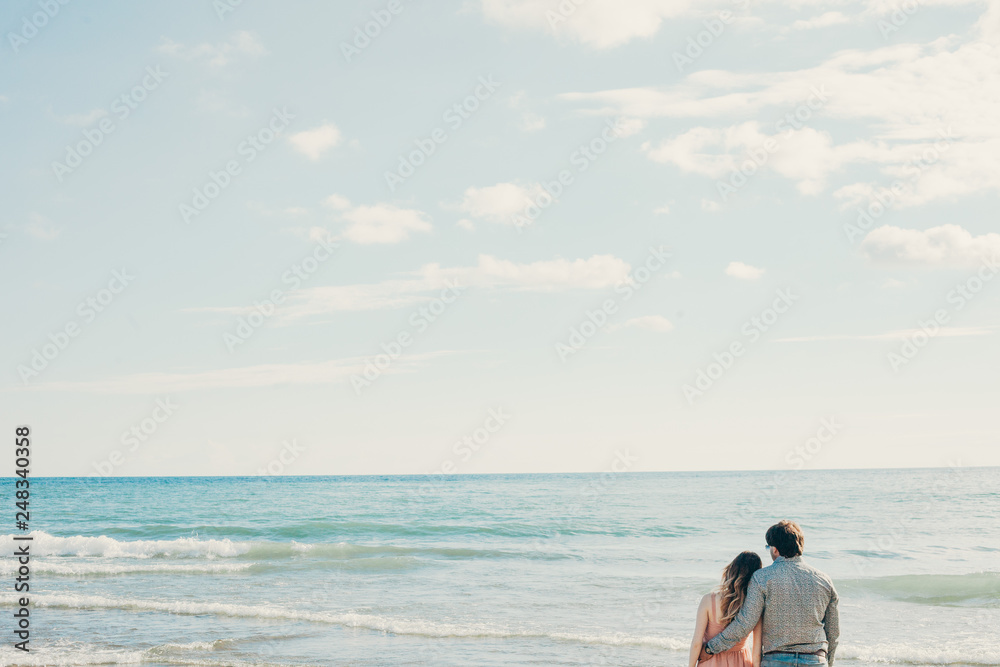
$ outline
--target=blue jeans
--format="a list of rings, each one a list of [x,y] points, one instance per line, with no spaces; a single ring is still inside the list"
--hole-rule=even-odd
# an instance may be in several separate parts
[[[761,667],[806,667],[827,666],[827,661],[826,657],[812,654],[773,654],[762,656]]]

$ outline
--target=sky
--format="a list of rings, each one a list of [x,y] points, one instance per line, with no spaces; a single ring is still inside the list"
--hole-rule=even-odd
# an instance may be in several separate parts
[[[17,0],[0,9],[3,215],[0,224],[2,428],[32,427],[33,475],[397,474],[910,467],[1000,465],[1000,430],[996,418],[1000,317],[1000,238],[996,216],[1000,175],[1000,3],[957,0],[724,0],[495,0],[467,1],[95,3]]]

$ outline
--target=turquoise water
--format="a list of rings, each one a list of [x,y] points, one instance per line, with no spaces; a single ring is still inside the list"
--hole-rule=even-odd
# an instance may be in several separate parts
[[[1000,665],[1000,488],[997,468],[943,470],[829,471],[785,473],[631,473],[438,477],[135,478],[33,480],[33,651],[27,656],[11,648],[11,620],[0,623],[1,664],[305,665],[684,665],[698,599],[716,583],[721,567],[743,548],[764,552],[764,530],[778,518],[795,518],[806,529],[806,558],[832,576],[841,593],[842,641],[838,664],[945,664]],[[5,619],[15,599],[10,582],[0,587]],[[13,558],[4,558],[1,576],[13,582]],[[0,537],[4,553],[13,553],[10,534]],[[0,492],[11,498],[12,479],[4,479]]]

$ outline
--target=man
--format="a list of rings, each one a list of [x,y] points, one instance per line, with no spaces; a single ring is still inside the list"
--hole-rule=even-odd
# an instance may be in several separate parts
[[[724,630],[708,641],[702,653],[701,660],[726,651],[741,642],[754,628],[763,615],[761,667],[783,667],[821,665],[832,665],[839,637],[838,595],[829,576],[801,561],[804,544],[804,536],[799,526],[792,521],[784,520],[766,530],[766,540],[773,564],[754,573],[751,579],[745,601],[739,613]]]

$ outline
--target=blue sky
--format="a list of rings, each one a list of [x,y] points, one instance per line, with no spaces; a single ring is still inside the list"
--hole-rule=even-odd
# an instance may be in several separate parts
[[[35,474],[321,474],[603,471],[625,450],[634,470],[1000,465],[995,415],[1000,241],[997,229],[1000,4],[957,0],[902,3],[831,1],[690,2],[661,0],[303,3],[284,5],[219,1],[150,5],[8,2],[0,15],[4,36],[0,98],[4,144],[0,271],[3,277],[4,428],[27,422],[35,429]]]

